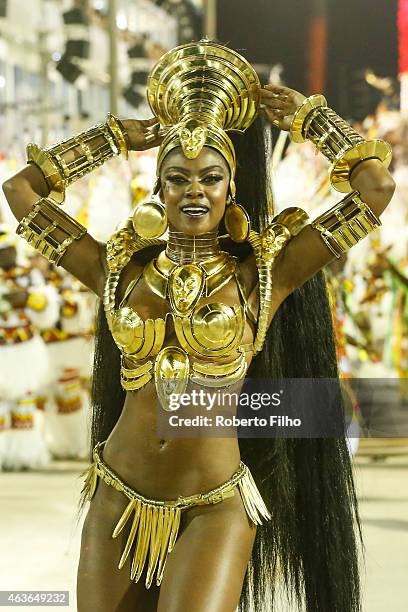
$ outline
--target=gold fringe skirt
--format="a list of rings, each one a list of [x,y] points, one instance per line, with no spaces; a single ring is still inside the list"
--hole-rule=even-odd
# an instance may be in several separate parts
[[[103,460],[100,453],[105,443],[101,442],[93,449],[93,462],[83,475],[86,476],[82,494],[84,500],[92,500],[99,478],[122,493],[129,499],[129,503],[117,523],[112,535],[113,539],[119,535],[128,523],[131,525],[129,535],[118,565],[120,570],[124,565],[135,543],[130,574],[131,580],[138,581],[147,562],[146,588],[150,588],[156,571],[156,584],[160,586],[166,561],[175,544],[179,529],[181,512],[189,507],[207,504],[219,503],[235,494],[235,487],[238,487],[245,509],[251,521],[256,525],[262,525],[262,519],[270,520],[271,516],[252,477],[250,470],[243,462],[229,480],[210,491],[189,496],[180,496],[175,500],[160,501],[146,498],[123,482],[109,467]]]

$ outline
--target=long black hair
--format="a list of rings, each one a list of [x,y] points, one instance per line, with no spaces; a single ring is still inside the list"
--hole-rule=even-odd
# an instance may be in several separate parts
[[[240,612],[249,612],[252,606],[257,612],[273,608],[279,584],[284,583],[289,595],[309,612],[357,612],[361,610],[358,555],[361,532],[350,457],[345,437],[292,439],[284,438],[260,439],[241,438],[239,442],[242,459],[250,469],[273,518],[258,529],[240,600]],[[273,320],[263,349],[251,364],[249,376],[263,378],[338,378],[332,319],[323,272],[319,272],[290,295],[280,307]],[[232,135],[237,157],[237,196],[249,214],[254,229],[261,230],[269,220],[271,197],[269,191],[267,129],[260,118],[243,134]],[[120,385],[120,355],[108,329],[104,313],[100,306],[98,317],[92,395],[92,446],[108,437],[120,416],[124,400],[124,393]]]

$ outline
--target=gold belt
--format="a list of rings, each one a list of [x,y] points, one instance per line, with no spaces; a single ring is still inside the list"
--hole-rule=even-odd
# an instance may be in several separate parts
[[[272,518],[265,505],[248,467],[242,462],[237,470],[228,481],[207,492],[186,496],[180,496],[176,499],[163,501],[146,498],[123,482],[101,458],[100,451],[106,442],[101,442],[96,445],[93,451],[93,462],[83,475],[86,477],[82,493],[85,499],[92,500],[99,478],[125,495],[130,501],[120,518],[111,537],[116,538],[122,531],[127,523],[131,524],[129,535],[118,566],[120,570],[127,560],[133,544],[136,540],[130,574],[131,580],[139,581],[148,556],[148,564],[145,584],[148,589],[151,585],[156,571],[156,585],[161,585],[164,569],[168,554],[172,551],[177,538],[180,522],[181,511],[193,506],[219,503],[235,494],[234,488],[238,486],[245,509],[252,522],[256,525],[262,525],[262,518],[268,520]]]

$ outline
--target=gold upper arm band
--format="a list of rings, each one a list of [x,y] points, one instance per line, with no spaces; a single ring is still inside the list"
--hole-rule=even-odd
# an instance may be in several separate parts
[[[97,125],[56,145],[43,149],[34,144],[29,144],[27,148],[28,162],[33,163],[41,169],[50,191],[50,196],[56,202],[60,204],[64,202],[66,188],[72,183],[102,164],[107,160],[121,153],[127,158],[128,154],[127,137],[121,122],[109,113],[106,123]]]
[[[366,203],[361,200],[358,192],[354,191],[330,209],[315,219],[312,223],[312,227],[319,231],[328,248],[338,258],[371,232],[381,226],[381,221],[374,213]]]
[[[291,137],[294,142],[301,143],[308,139],[312,141],[316,147],[332,164],[330,179],[334,188],[343,193],[348,193],[353,189],[350,183],[351,173],[358,163],[373,158],[381,160],[387,168],[392,160],[392,151],[390,145],[385,141],[376,139],[367,141],[360,135],[344,120],[328,107],[326,99],[321,95],[313,95],[305,100],[295,114],[290,129]]]
[[[87,232],[86,228],[76,221],[61,209],[49,198],[41,198],[34,206],[27,216],[22,219],[17,228],[16,233],[24,238],[30,245],[41,253],[50,262],[58,265],[61,259],[70,245],[76,240],[80,239]]]

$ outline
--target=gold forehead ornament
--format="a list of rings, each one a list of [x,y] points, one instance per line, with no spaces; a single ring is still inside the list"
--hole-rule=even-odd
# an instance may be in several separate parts
[[[194,159],[198,156],[205,144],[208,132],[208,130],[204,127],[198,126],[191,131],[188,127],[184,127],[180,128],[179,133],[180,142],[185,156],[189,159]]]

